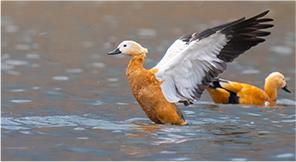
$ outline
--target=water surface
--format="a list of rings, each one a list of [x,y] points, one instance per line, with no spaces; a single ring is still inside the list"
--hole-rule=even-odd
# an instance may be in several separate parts
[[[1,25],[2,32],[1,53],[1,149],[2,160],[76,160],[137,160],[141,161],[154,160],[229,160],[237,161],[252,160],[267,160],[272,161],[295,160],[295,19],[295,2],[199,2],[2,2]],[[252,106],[214,104],[206,91],[198,104],[186,107],[179,105],[189,125],[183,126],[155,125],[145,115],[131,93],[125,73],[129,58],[125,56],[107,56],[107,52],[113,50],[123,39],[134,39],[149,50],[144,66],[149,69],[159,61],[171,43],[180,36],[227,22],[244,16],[250,17],[269,9],[268,17],[275,19],[271,34],[265,42],[250,50],[228,65],[227,70],[220,76],[226,79],[249,83],[263,88],[264,78],[272,71],[281,71],[286,77],[291,94],[278,90],[278,106],[269,108]]]

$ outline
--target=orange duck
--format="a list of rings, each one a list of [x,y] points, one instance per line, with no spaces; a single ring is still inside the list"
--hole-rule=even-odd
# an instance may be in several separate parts
[[[217,79],[211,84],[206,88],[215,103],[232,104],[242,104],[262,106],[276,106],[277,93],[277,89],[282,89],[289,93],[291,93],[287,88],[285,77],[281,73],[277,72],[272,72],[265,80],[265,85],[264,90],[254,86],[248,84],[235,82],[221,79]]]
[[[132,93],[149,119],[158,124],[163,124],[182,125],[186,124],[183,114],[177,106],[176,103],[180,102],[186,105],[193,104],[198,100],[205,89],[216,77],[226,69],[226,63],[232,61],[241,54],[260,43],[266,40],[260,37],[269,36],[270,32],[261,30],[273,27],[273,24],[264,24],[273,20],[269,18],[263,18],[268,12],[268,10],[258,15],[248,19],[243,18],[221,25],[208,29],[200,33],[196,33],[185,35],[176,40],[168,49],[163,57],[156,66],[149,70],[144,68],[143,65],[148,50],[136,42],[128,40],[122,42],[115,50],[108,53],[108,55],[123,54],[130,56],[131,58],[126,72]]]

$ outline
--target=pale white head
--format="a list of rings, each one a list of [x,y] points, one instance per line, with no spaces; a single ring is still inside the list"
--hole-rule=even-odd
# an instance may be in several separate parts
[[[148,52],[147,48],[142,47],[140,44],[134,41],[130,40],[126,40],[122,42],[121,42],[116,49],[110,52],[108,52],[108,55],[123,54],[125,54],[133,57],[138,56],[140,56],[145,57]]]
[[[285,77],[284,76],[284,75],[279,72],[272,72],[272,73],[268,75],[268,76],[265,80],[265,84],[268,84],[273,86],[277,88],[278,89],[282,89],[286,91],[287,92],[291,93],[288,89]]]

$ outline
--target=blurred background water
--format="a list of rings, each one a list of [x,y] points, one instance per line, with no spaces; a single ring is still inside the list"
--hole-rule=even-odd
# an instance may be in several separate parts
[[[1,160],[197,160],[295,160],[295,8],[295,1],[280,2],[273,1],[227,2],[115,2],[11,2],[3,1],[1,8],[1,146]],[[107,52],[113,50],[122,40],[131,39],[138,42],[149,50],[144,67],[151,68],[159,61],[171,43],[182,35],[202,30],[246,16],[251,17],[269,9],[267,17],[274,18],[274,28],[270,29],[272,33],[265,42],[248,51],[235,60],[221,76],[226,79],[253,84],[263,88],[265,78],[271,71],[281,71],[286,77],[291,94],[278,90],[278,106],[269,108],[252,106],[214,104],[207,92],[204,93],[199,104],[186,107],[179,105],[190,125],[180,126],[154,125],[145,115],[131,93],[125,73],[129,59],[127,56],[107,56]]]

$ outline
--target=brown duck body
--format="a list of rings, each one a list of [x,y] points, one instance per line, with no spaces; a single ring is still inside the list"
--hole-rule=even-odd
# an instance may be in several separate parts
[[[162,82],[157,80],[154,73],[157,69],[148,70],[143,67],[144,57],[140,56],[135,56],[130,59],[127,71],[128,80],[133,94],[136,99],[142,108],[149,119],[158,124],[166,124],[183,125],[187,123],[184,120],[181,112],[177,106],[167,101],[163,94],[160,86]]]

